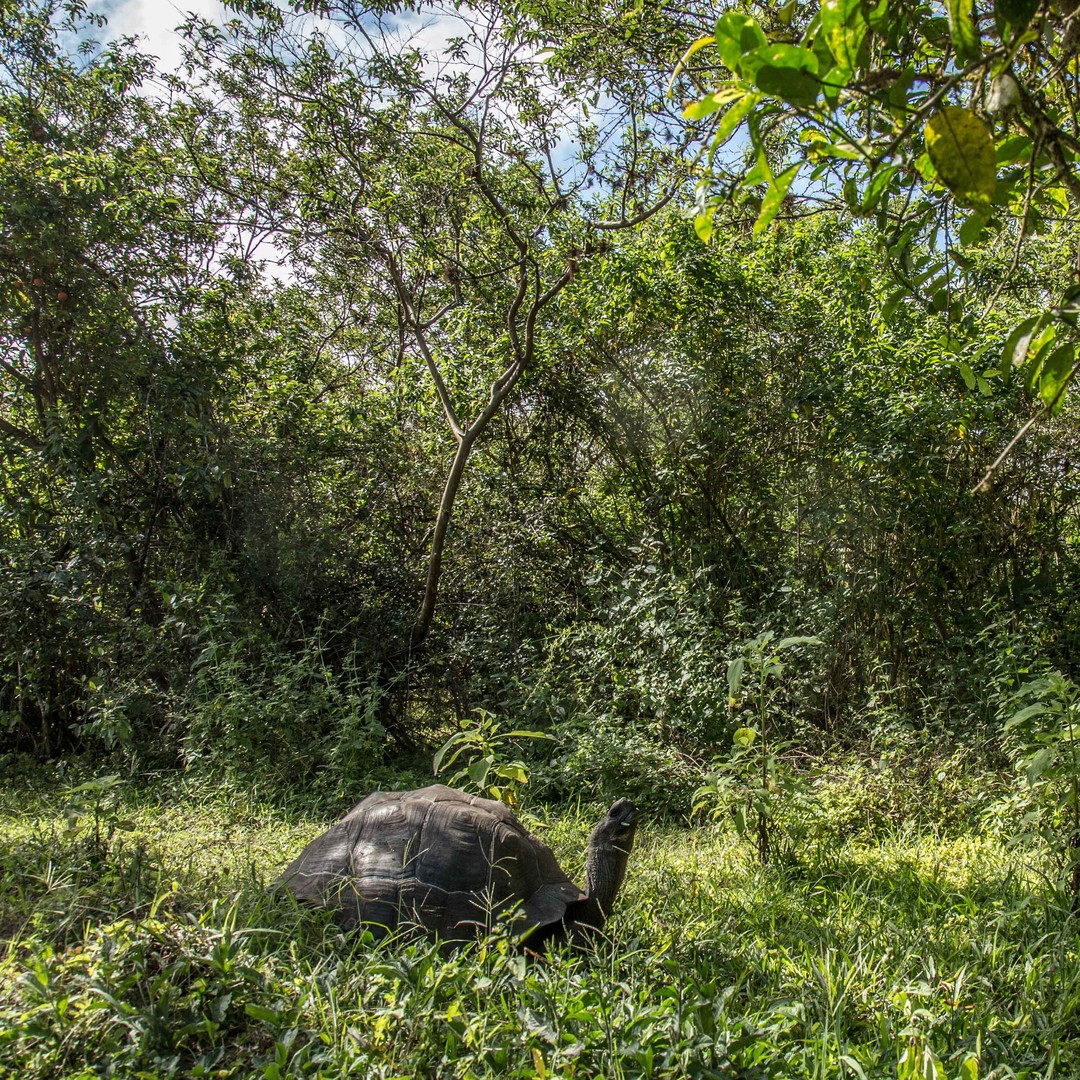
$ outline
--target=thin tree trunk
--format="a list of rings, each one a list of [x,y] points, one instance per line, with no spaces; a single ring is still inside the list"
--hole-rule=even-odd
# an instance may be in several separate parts
[[[475,427],[465,433],[459,441],[445,484],[436,519],[428,560],[427,573],[423,597],[411,632],[410,647],[413,653],[421,649],[429,636],[437,601],[443,556],[454,504],[460,488],[466,464],[479,433]]]

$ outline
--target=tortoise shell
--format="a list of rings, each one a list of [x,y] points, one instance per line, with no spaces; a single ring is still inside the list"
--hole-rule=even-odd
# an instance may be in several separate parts
[[[561,922],[569,906],[585,899],[585,893],[567,878],[548,847],[528,832],[511,811],[499,802],[461,793],[441,784],[407,792],[375,792],[356,805],[344,819],[311,842],[285,870],[280,879],[296,897],[334,908],[344,929],[363,923],[379,937],[392,930],[409,927],[450,940],[468,939],[490,931],[499,919],[512,918],[515,933],[524,937],[541,927]]]

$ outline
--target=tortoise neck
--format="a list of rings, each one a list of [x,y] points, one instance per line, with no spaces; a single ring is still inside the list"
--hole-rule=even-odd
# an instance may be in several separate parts
[[[583,903],[589,915],[581,920],[597,928],[602,927],[613,906],[617,895],[625,877],[630,848],[623,849],[610,843],[604,844],[590,842],[587,855],[584,888],[587,898]]]

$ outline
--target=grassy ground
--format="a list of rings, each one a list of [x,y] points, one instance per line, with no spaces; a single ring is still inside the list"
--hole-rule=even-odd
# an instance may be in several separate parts
[[[357,938],[343,940],[326,918],[265,895],[264,886],[325,822],[249,792],[161,782],[72,792],[72,784],[10,784],[0,795],[0,1077],[86,1076],[629,1077],[1042,1077],[1080,1075],[1080,940],[1077,920],[1040,887],[1026,860],[977,832],[879,827],[840,830],[823,823],[792,857],[762,871],[748,848],[725,830],[644,824],[611,936],[590,955],[527,960],[501,939],[444,957],[426,943],[370,947]],[[591,815],[571,813],[541,821],[543,834],[571,873],[579,872]]]

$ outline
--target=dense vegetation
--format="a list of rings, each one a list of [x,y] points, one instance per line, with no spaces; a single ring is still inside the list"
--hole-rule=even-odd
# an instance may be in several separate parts
[[[0,765],[8,782],[1,852],[0,1073],[26,1060],[41,1075],[126,1074],[520,1075],[1041,1076],[1078,1069],[1075,899],[1080,893],[1080,772],[1076,743],[1080,491],[1075,403],[1080,203],[1076,4],[931,5],[841,2],[734,7],[525,2],[444,9],[387,3],[234,3],[226,26],[188,19],[184,68],[165,73],[132,42],[94,43],[108,28],[79,2],[12,0],[0,4]],[[372,951],[261,895],[288,850],[371,788],[421,783],[447,740],[444,775],[527,807],[572,867],[592,807],[628,793],[650,814],[625,907],[596,956],[528,966],[503,941],[451,960],[418,945]]]

